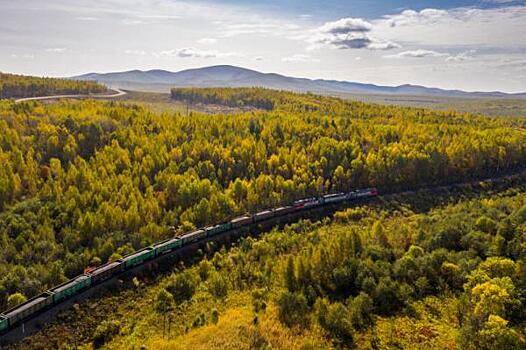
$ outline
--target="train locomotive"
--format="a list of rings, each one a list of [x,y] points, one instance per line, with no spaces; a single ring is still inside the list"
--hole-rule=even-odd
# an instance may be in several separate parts
[[[188,245],[194,244],[204,239],[229,231],[261,223],[278,217],[285,216],[292,213],[341,203],[345,201],[349,201],[378,196],[377,188],[368,188],[353,191],[330,194],[298,200],[290,205],[262,211],[237,217],[227,222],[203,228],[175,237],[157,243],[127,255],[116,261],[107,263],[96,268],[87,271],[83,274],[30,299],[0,314],[0,336],[40,312],[53,306],[89,288],[93,285],[106,281],[119,274],[134,267]]]

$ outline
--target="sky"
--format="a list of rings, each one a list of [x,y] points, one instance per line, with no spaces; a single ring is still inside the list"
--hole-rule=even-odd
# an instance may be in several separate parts
[[[72,76],[90,72],[106,72],[139,69],[164,69],[172,71],[221,64],[229,64],[257,70],[299,77],[331,79],[388,85],[415,84],[442,88],[482,91],[526,92],[526,1],[502,0],[392,0],[388,1],[344,0],[268,0],[264,1],[212,0],[193,1],[162,0],[0,0],[0,71],[41,76]]]

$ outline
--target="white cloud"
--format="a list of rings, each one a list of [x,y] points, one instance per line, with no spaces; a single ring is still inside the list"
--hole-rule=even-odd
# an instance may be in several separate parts
[[[190,48],[184,48],[161,51],[156,56],[165,57],[192,58],[219,58],[235,57],[239,57],[244,56],[238,53],[232,52],[220,52],[216,50],[201,50],[189,47]]]
[[[368,32],[372,30],[372,24],[360,18],[343,18],[333,22],[328,22],[319,28],[319,32],[334,34],[347,34],[357,32]]]
[[[66,48],[50,48],[46,49],[46,52],[61,53],[66,51]]]
[[[147,55],[147,52],[143,50],[129,49],[128,49],[124,51],[125,54],[132,55],[144,56]]]
[[[74,19],[81,21],[96,21],[99,19],[95,17],[81,16],[82,17],[77,17]]]
[[[371,34],[390,40],[414,46],[425,46],[431,49],[435,48],[462,49],[478,49],[486,47],[503,48],[516,48],[526,43],[526,6],[510,6],[504,7],[484,9],[470,8],[457,8],[448,10],[430,9],[419,11],[407,10],[397,14],[384,16],[379,19],[372,21],[373,27]]]
[[[33,60],[35,58],[34,54],[11,54],[11,57],[16,59],[21,58],[19,59]]]
[[[436,51],[420,49],[416,49],[418,50],[413,50],[405,51],[395,54],[383,56],[386,58],[415,58],[436,57],[445,57],[450,55],[446,53],[441,53]]]
[[[477,51],[475,50],[471,50],[463,52],[462,52],[456,55],[451,55],[446,58],[446,62],[461,62],[470,60],[474,59],[473,54]]]
[[[400,52],[396,54],[382,56],[385,58],[394,58],[398,59],[405,58],[440,58],[445,57],[445,62],[461,62],[474,59],[473,55],[477,50],[470,50],[456,54],[445,53],[431,50],[419,49],[415,50],[411,50]]]
[[[302,29],[298,25],[290,23],[283,22],[261,21],[260,22],[248,23],[230,23],[225,25],[222,31],[222,37],[232,37],[242,35],[254,35],[256,34],[270,36],[283,36],[292,32]]]
[[[393,41],[380,39],[370,34],[373,29],[372,24],[360,18],[343,18],[333,22],[328,22],[321,26],[315,29],[307,39],[311,45],[308,49],[313,49],[320,48],[325,46],[340,49],[359,49],[382,50],[387,50],[401,47]]]
[[[387,21],[391,27],[402,26],[406,26],[420,24],[428,24],[437,23],[442,20],[448,17],[449,15],[448,11],[444,10],[434,9],[425,9],[418,12],[413,10],[406,10],[400,13],[401,14],[383,16]]]
[[[197,41],[197,42],[204,45],[211,45],[217,43],[217,39],[213,38],[203,38]]]
[[[144,21],[137,19],[127,18],[129,19],[126,19],[122,20],[122,24],[127,25],[135,25],[144,24]]]
[[[294,54],[294,55],[287,57],[282,58],[282,61],[285,62],[319,62],[320,60],[309,55],[301,54]]]

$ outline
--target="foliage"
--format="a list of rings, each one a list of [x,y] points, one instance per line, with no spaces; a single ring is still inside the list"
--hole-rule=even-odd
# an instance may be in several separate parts
[[[49,104],[0,102],[0,246],[0,306],[7,307],[8,296],[18,292],[30,297],[65,279],[80,273],[90,264],[98,265],[165,238],[185,229],[222,221],[245,212],[289,203],[296,198],[375,185],[383,192],[477,179],[516,170],[526,159],[526,135],[509,121],[425,110],[362,104],[308,94],[303,95],[259,89],[231,90],[189,90],[204,102],[212,92],[221,100],[242,94],[248,100],[272,100],[272,110],[247,112],[235,115],[155,114],[139,106],[89,101]],[[411,194],[414,202],[400,206],[401,196],[385,197],[375,206],[361,206],[335,214],[335,224],[302,222],[264,236],[262,240],[244,239],[228,252],[223,249],[197,265],[169,275],[148,298],[152,323],[159,317],[153,305],[171,294],[177,306],[165,313],[189,314],[176,330],[181,333],[209,326],[213,305],[221,315],[230,299],[246,292],[253,326],[246,328],[248,342],[267,344],[258,326],[275,317],[271,327],[282,327],[283,333],[320,331],[341,347],[360,341],[358,334],[370,332],[378,321],[415,314],[415,305],[431,296],[457,298],[459,307],[453,319],[458,320],[465,341],[475,347],[485,343],[500,344],[523,337],[526,245],[526,198],[523,184],[503,192],[492,192],[492,183],[481,185],[474,181],[473,186],[485,186],[489,196],[449,204],[433,192]],[[143,326],[129,323],[127,330]],[[147,288],[133,288],[138,294]],[[317,310],[327,310],[323,318]]]
[[[93,336],[93,347],[96,349],[101,347],[108,342],[119,333],[120,329],[120,323],[117,321],[103,321],[96,329]]]
[[[107,91],[106,87],[93,81],[83,81],[52,78],[43,78],[10,74],[0,72],[0,99],[9,98],[17,98],[41,96],[46,96],[70,94],[80,94],[99,93]]]
[[[172,295],[174,299],[178,304],[191,299],[195,292],[196,284],[194,277],[190,272],[186,272],[184,273],[173,276],[169,282],[166,287],[167,291]]]

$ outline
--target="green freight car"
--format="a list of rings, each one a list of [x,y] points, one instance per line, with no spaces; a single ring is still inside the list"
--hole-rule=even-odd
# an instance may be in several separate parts
[[[79,291],[89,287],[92,281],[91,276],[87,275],[82,275],[72,280],[66,282],[50,290],[53,294],[53,300],[55,304],[60,301],[78,293]]]
[[[176,238],[169,239],[159,243],[154,244],[153,247],[156,256],[164,254],[173,250],[181,247],[182,245],[182,241],[180,238],[176,237]]]
[[[1,333],[8,328],[8,320],[7,316],[3,315],[0,315],[0,333]]]
[[[208,238],[209,237],[210,237],[229,230],[231,229],[232,225],[229,221],[228,223],[219,224],[214,226],[212,226],[205,228],[205,230]]]
[[[154,249],[152,247],[148,247],[121,258],[125,265],[125,268],[128,268],[133,267],[142,263],[154,257],[155,253]]]
[[[182,244],[185,245],[187,244],[196,242],[205,237],[206,237],[206,231],[201,229],[196,231],[185,234],[181,236]]]

